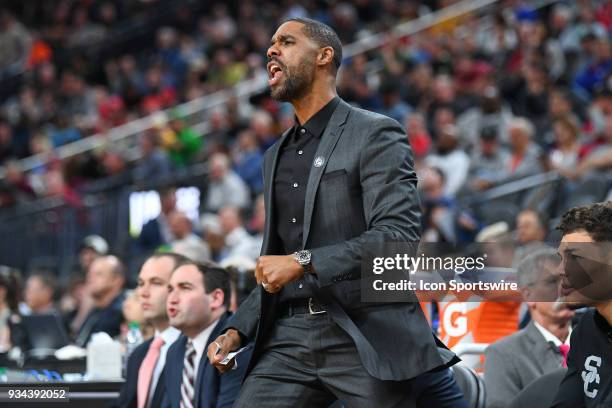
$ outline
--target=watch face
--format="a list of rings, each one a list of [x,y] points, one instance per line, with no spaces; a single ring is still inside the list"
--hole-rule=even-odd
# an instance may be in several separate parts
[[[297,257],[299,263],[302,264],[306,263],[306,264],[310,262],[310,254],[308,251],[302,250],[304,251],[299,251],[296,253],[296,257]]]

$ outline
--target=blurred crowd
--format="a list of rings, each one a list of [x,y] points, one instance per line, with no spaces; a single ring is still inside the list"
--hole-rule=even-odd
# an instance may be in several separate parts
[[[175,188],[160,189],[160,215],[148,223],[130,245],[130,254],[146,255],[162,246],[216,261],[257,258],[263,228],[262,175],[263,152],[295,121],[290,106],[273,101],[267,93],[232,100],[208,113],[208,132],[201,134],[189,125],[182,110],[174,106],[265,73],[265,53],[277,22],[290,16],[309,16],[332,25],[346,44],[454,3],[450,1],[365,1],[321,3],[286,1],[282,8],[273,2],[243,1],[233,7],[219,2],[205,8],[180,0],[167,25],[156,29],[153,43],[141,45],[137,52],[114,55],[95,65],[85,58],[55,59],[57,51],[108,36],[126,16],[165,2],[64,1],[49,11],[44,5],[3,10],[0,20],[0,45],[15,37],[14,62],[1,69],[4,77],[18,64],[28,72],[23,86],[0,106],[0,160],[7,172],[0,188],[0,207],[9,207],[41,197],[59,197],[72,206],[84,206],[83,188],[99,180],[110,180],[118,186],[171,178],[176,171],[203,162],[208,168],[208,184],[201,196],[200,219],[195,221],[176,209]],[[467,243],[514,231],[521,210],[532,209],[536,223],[548,232],[549,220],[574,205],[603,200],[610,194],[612,178],[612,2],[603,0],[560,1],[536,10],[527,1],[503,0],[482,12],[448,20],[399,40],[390,36],[383,47],[344,59],[338,85],[339,95],[349,103],[393,117],[405,127],[414,153],[423,207],[423,239],[429,242]],[[167,119],[156,121],[155,127],[139,135],[139,159],[133,160],[112,145],[63,160],[56,159],[24,175],[13,160],[37,153],[52,152],[54,148],[169,107]],[[508,208],[477,211],[464,203],[507,183],[549,171],[557,172],[563,182],[552,190],[541,189],[529,203],[523,200]],[[40,57],[35,44],[47,44],[48,58]]]

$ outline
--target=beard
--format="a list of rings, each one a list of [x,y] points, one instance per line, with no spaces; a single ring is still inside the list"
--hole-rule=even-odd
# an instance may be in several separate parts
[[[294,68],[290,69],[282,65],[284,77],[282,83],[271,89],[271,95],[273,99],[284,102],[288,102],[294,100],[299,99],[305,95],[309,90],[314,78],[314,74],[315,70],[313,65],[303,60]]]

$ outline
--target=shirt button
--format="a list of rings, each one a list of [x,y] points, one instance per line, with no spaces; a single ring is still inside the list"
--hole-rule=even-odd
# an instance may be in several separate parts
[[[299,289],[302,289],[303,288],[303,284],[301,283],[298,285]]]
[[[298,183],[296,181],[294,184],[293,182],[293,187],[296,188],[298,187]]]
[[[304,134],[306,131],[303,127],[300,131],[301,134]]]
[[[303,153],[302,149],[301,151],[300,149],[297,153],[299,154],[297,155],[302,155]]]
[[[296,223],[297,222],[296,218],[292,218],[291,221],[292,223]]]

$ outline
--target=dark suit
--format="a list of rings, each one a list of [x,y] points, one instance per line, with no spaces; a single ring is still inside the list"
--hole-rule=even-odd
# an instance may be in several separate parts
[[[219,336],[230,314],[226,313],[219,321],[211,333],[208,340],[198,367],[195,383],[195,408],[230,408],[233,404],[240,391],[241,383],[246,370],[251,351],[247,349],[236,358],[237,368],[223,375],[209,363],[206,354],[208,346]],[[180,386],[181,388],[184,359],[187,340],[187,336],[181,335],[168,351],[165,370],[166,397],[163,402],[165,407],[179,408],[181,397]]]
[[[484,379],[487,391],[487,407],[494,408],[507,407],[520,391],[533,381],[547,373],[557,370],[562,366],[562,355],[557,351],[555,346],[547,342],[532,320],[525,328],[490,345],[485,352],[485,372]]]
[[[458,360],[432,333],[418,303],[385,304],[376,306],[361,302],[361,261],[363,249],[371,242],[418,242],[420,238],[420,212],[411,152],[405,132],[397,122],[381,115],[352,107],[341,100],[323,134],[315,156],[323,158],[322,165],[310,167],[304,206],[303,247],[312,251],[312,265],[318,277],[306,276],[304,280],[336,325],[349,336],[356,347],[363,367],[371,377],[381,380],[407,380],[434,369],[450,366]],[[264,344],[275,328],[279,294],[270,294],[259,287],[241,306],[228,326],[236,328],[247,338],[256,337],[253,355],[249,368],[249,373],[262,356]],[[273,186],[280,147],[288,135],[286,131],[278,142],[266,152],[264,162],[264,191],[266,218],[262,255],[284,255],[282,243],[278,237],[274,214]]]
[[[125,381],[121,389],[120,395],[115,405],[118,408],[122,408],[137,407],[137,395],[138,375],[140,367],[148,351],[153,339],[146,341],[134,349],[128,360]],[[162,370],[161,374],[157,382],[153,396],[150,403],[150,408],[158,408],[162,406],[162,402],[165,394],[165,370]]]
[[[117,337],[120,333],[120,328],[123,317],[122,306],[125,299],[125,295],[122,291],[106,308],[96,308],[90,312],[76,335],[75,344],[81,347],[85,347],[94,333],[99,332],[104,332],[108,334],[112,337]]]

